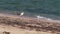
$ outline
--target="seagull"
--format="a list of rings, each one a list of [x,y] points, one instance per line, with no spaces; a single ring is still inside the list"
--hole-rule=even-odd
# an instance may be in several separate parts
[[[22,12],[21,11],[20,16],[24,15],[24,12]]]

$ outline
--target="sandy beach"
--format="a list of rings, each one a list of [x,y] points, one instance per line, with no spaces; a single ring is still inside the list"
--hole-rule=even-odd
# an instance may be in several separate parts
[[[0,13],[0,31],[1,33],[5,31],[10,32],[10,34],[58,34],[60,31],[60,22],[55,20],[51,20],[43,19],[36,19],[32,17],[27,17],[15,15],[7,14]]]

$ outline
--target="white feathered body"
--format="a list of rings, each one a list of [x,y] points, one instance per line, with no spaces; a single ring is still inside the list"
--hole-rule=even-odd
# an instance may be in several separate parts
[[[24,13],[23,11],[20,15],[20,16],[24,15]]]

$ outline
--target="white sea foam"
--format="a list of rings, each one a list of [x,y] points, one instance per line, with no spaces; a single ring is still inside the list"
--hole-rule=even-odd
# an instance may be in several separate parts
[[[39,19],[40,18],[44,18],[46,17],[39,16],[35,16]]]
[[[53,19],[45,17],[45,19],[49,20],[53,20]]]
[[[41,16],[36,16],[38,20],[39,19],[44,19],[51,20],[53,19]]]

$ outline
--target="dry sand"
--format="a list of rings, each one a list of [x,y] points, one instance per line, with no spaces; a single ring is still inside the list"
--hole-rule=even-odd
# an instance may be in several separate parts
[[[46,32],[38,31],[39,32],[35,31],[31,31],[23,29],[18,29],[20,28],[10,26],[4,25],[0,25],[0,33],[4,32],[5,31],[10,32],[10,34],[52,34],[50,32]]]

